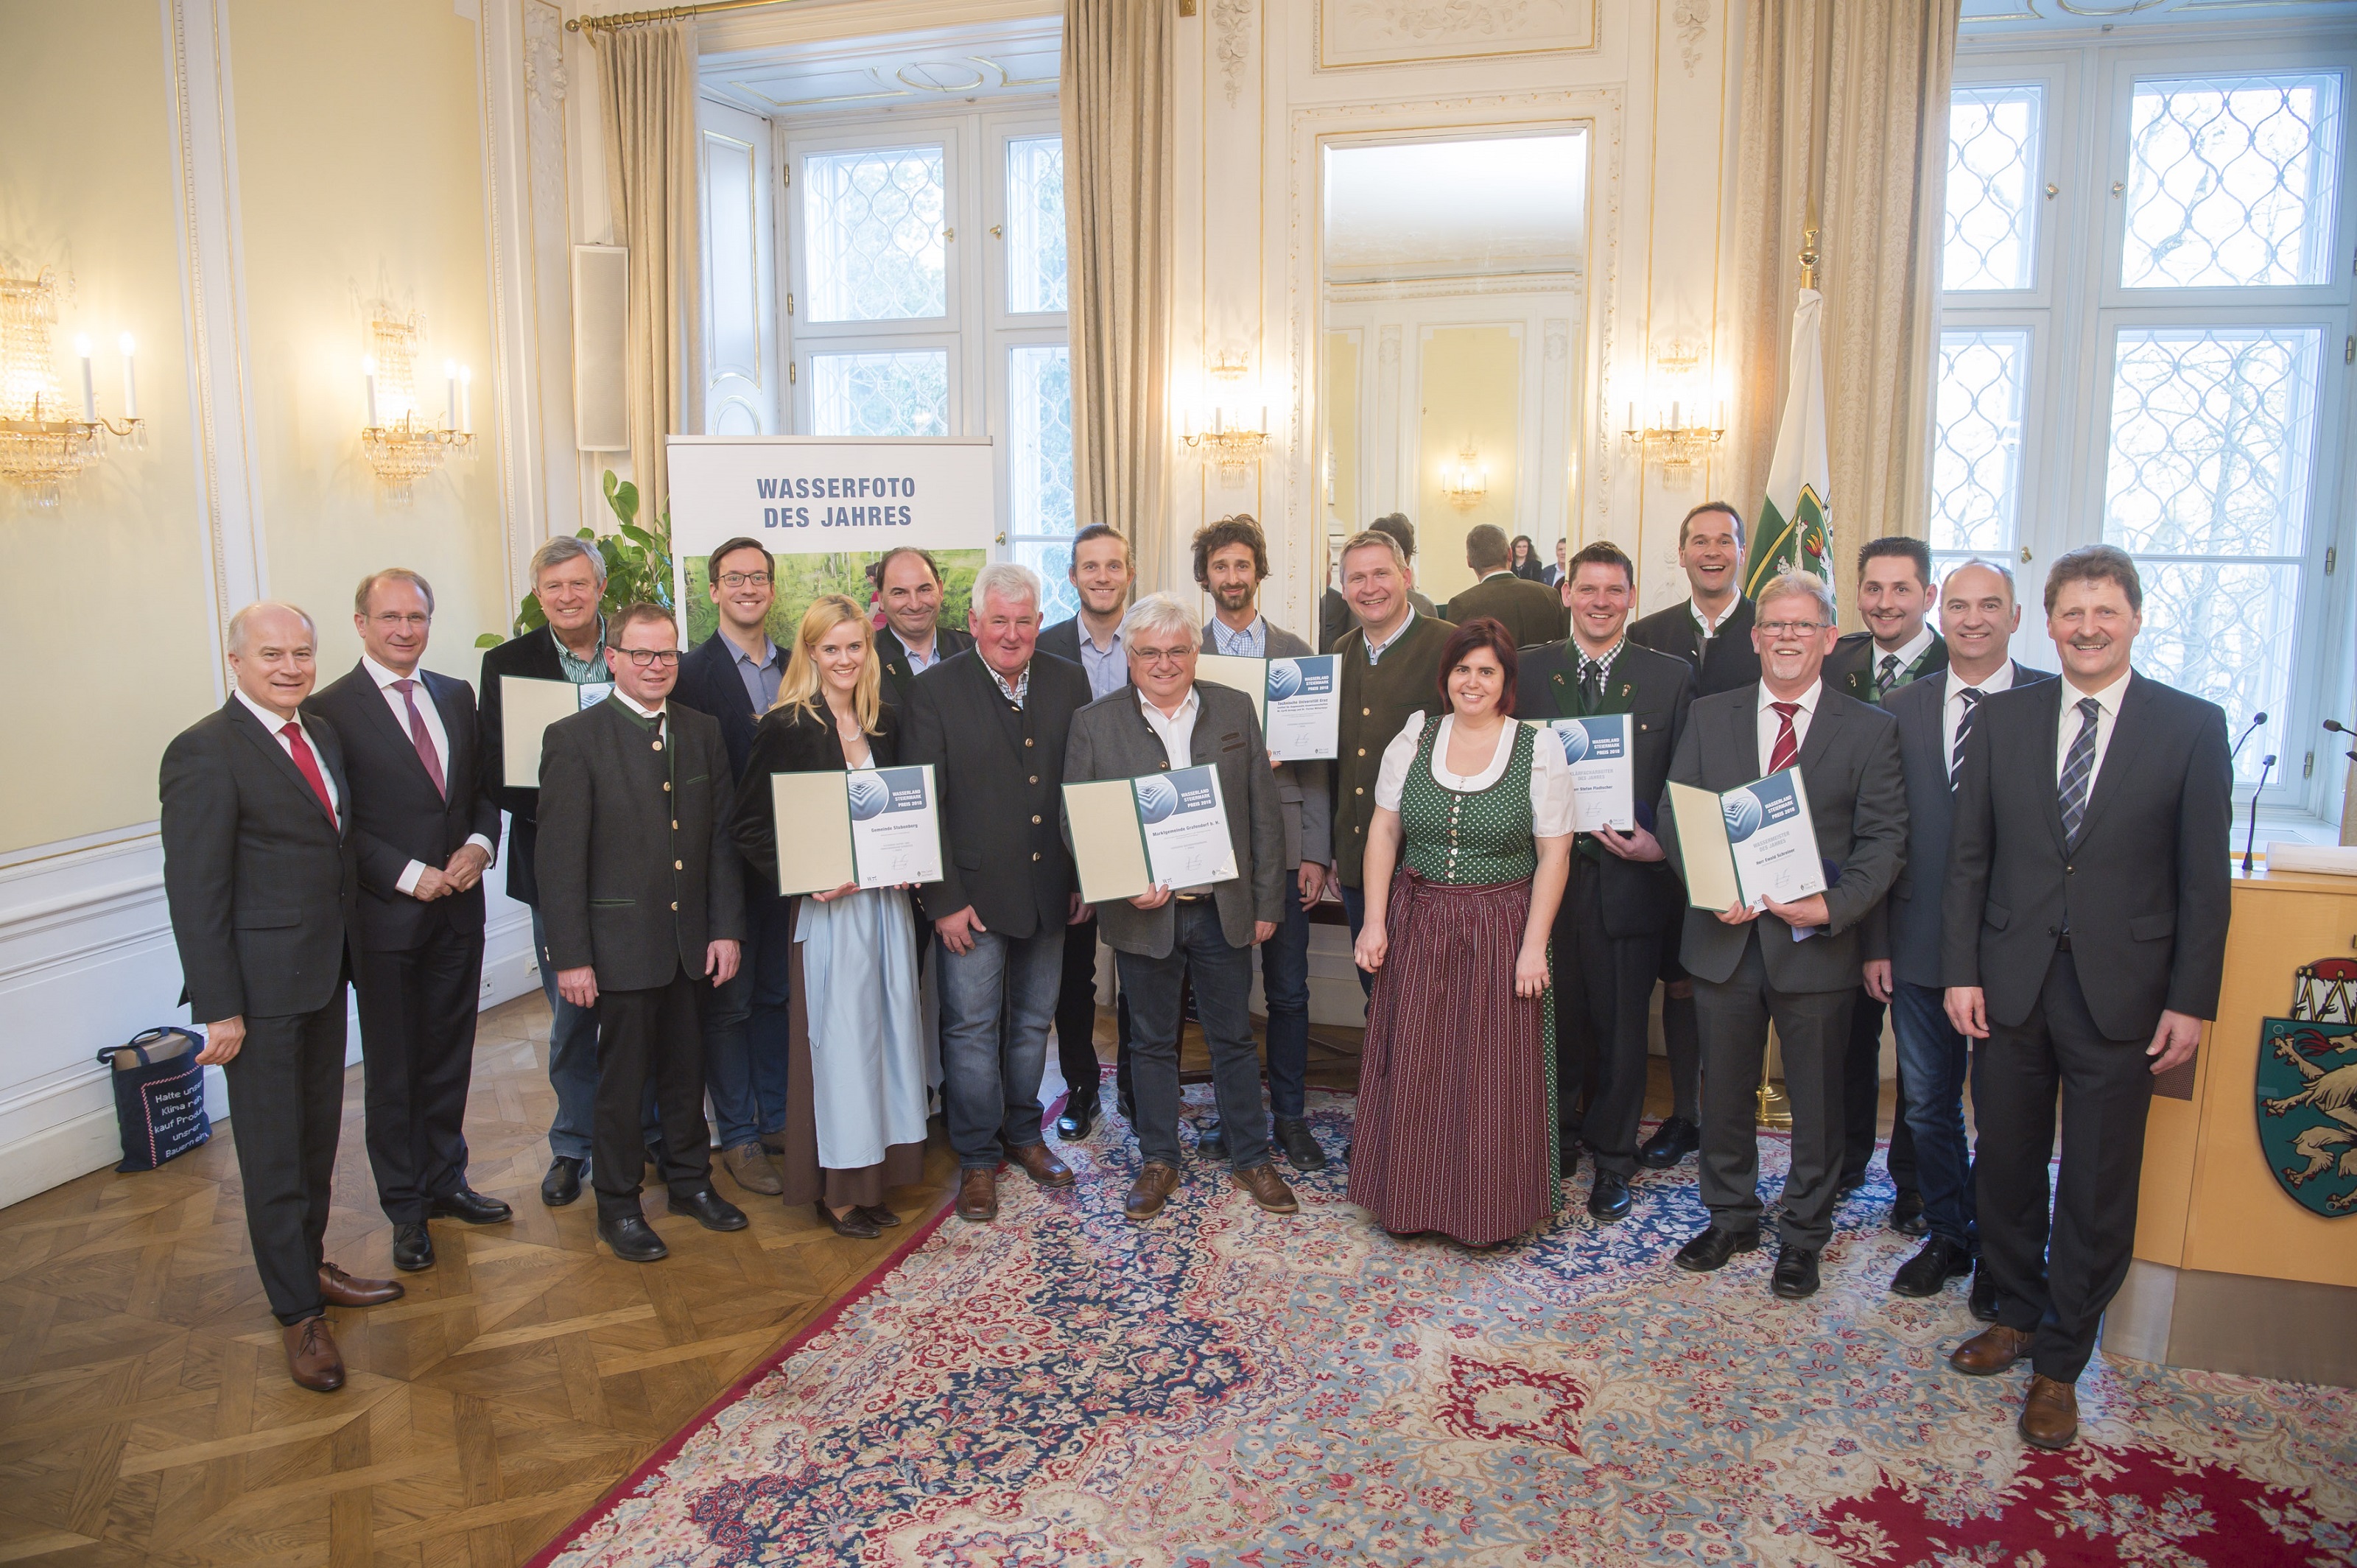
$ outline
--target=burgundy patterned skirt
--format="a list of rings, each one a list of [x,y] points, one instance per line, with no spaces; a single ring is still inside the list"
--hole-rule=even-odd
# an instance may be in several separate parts
[[[1552,1097],[1547,1078],[1546,1000],[1516,997],[1512,972],[1529,912],[1531,881],[1465,886],[1432,882],[1403,867],[1394,877],[1387,918],[1389,950],[1369,1002],[1347,1196],[1394,1232],[1439,1231],[1469,1245],[1485,1246],[1515,1237],[1551,1217],[1555,1198]]]

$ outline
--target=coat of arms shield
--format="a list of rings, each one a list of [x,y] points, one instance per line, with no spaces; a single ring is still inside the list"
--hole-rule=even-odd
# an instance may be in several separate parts
[[[2346,1020],[2300,1017],[2264,1019],[2255,1078],[2257,1131],[2270,1169],[2287,1194],[2320,1217],[2341,1217],[2357,1211],[2357,1024]]]

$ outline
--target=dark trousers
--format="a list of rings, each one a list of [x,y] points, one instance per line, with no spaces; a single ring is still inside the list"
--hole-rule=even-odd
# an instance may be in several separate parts
[[[747,929],[738,972],[726,984],[713,988],[705,1011],[705,1074],[722,1149],[755,1144],[763,1134],[776,1139],[785,1128],[791,1019],[790,973],[795,900],[777,895],[748,872],[745,902]]]
[[[251,1245],[271,1308],[282,1325],[292,1325],[325,1312],[318,1281],[342,1110],[347,1007],[346,989],[339,983],[328,1004],[311,1014],[246,1018],[246,1035],[238,1055],[223,1066]]]
[[[1854,987],[1835,992],[1788,993],[1769,983],[1755,925],[1736,970],[1726,983],[1694,979],[1702,1047],[1701,1193],[1717,1229],[1740,1232],[1756,1228],[1762,1208],[1757,1187],[1756,1097],[1770,1021],[1777,1030],[1792,1116],[1791,1167],[1784,1186],[1778,1229],[1783,1244],[1816,1251],[1829,1242],[1844,1130],[1841,1073]]]
[[[662,1128],[662,1178],[673,1196],[687,1197],[710,1186],[708,1131],[703,1113],[705,1090],[701,1014],[705,983],[679,966],[666,985],[641,990],[601,991],[598,995],[597,1079],[594,1108],[592,1176],[601,1219],[639,1214],[640,1178],[648,1154],[642,1121],[646,1093],[651,1084]]]
[[[425,1222],[431,1201],[464,1187],[468,1155],[462,1129],[470,1079],[484,948],[483,933],[462,934],[436,918],[424,943],[411,950],[356,952],[354,972],[364,1059],[365,1143],[381,1207],[394,1225]]]
[[[1092,915],[1089,919],[1065,928],[1061,975],[1054,1015],[1059,1067],[1067,1085],[1069,1103],[1094,1102],[1098,1096],[1101,1073],[1093,1042],[1096,1004],[1096,958],[1099,925]]]
[[[1662,950],[1658,934],[1614,938],[1605,929],[1601,870],[1584,854],[1574,854],[1570,886],[1557,913],[1553,931],[1557,1114],[1563,1146],[1568,1151],[1577,1138],[1593,1153],[1598,1168],[1627,1177],[1633,1175],[1640,1122],[1646,1090],[1650,1003]]]
[[[1660,973],[1663,983],[1662,1018],[1668,1073],[1673,1097],[1673,1115],[1699,1127],[1701,1060],[1700,1036],[1691,979],[1679,960],[1683,923],[1681,915],[1663,936]],[[1675,990],[1683,984],[1688,993],[1681,997]]]
[[[2147,1040],[2106,1039],[2088,1011],[2071,954],[2057,953],[2029,1017],[2016,1026],[1992,1023],[1991,1036],[1976,1047],[1973,1082],[1979,1141],[1976,1180],[1982,1255],[1999,1294],[2001,1323],[2034,1334],[2032,1368],[2040,1375],[2068,1383],[2076,1380],[2092,1355],[2103,1314],[2126,1275],[2134,1242],[2147,1117],[2152,1086]],[[2061,1100],[2061,1160],[2050,1230],[2048,1172],[2055,1138],[2057,1093]]]
[[[1969,1042],[1948,1022],[1941,989],[1899,982],[1895,986],[1891,1012],[1899,1048],[1903,1122],[1911,1132],[1925,1218],[1932,1232],[1964,1247],[1973,1246],[1976,1232],[1976,1208],[1972,1179],[1972,1151],[1965,1129],[1963,1101],[1969,1062]],[[1898,1142],[1893,1133],[1894,1165]]]
[[[1841,1169],[1844,1178],[1862,1176],[1872,1160],[1878,1122],[1880,1080],[1880,1048],[1887,1005],[1859,988],[1854,1001],[1842,1073],[1846,1128]],[[1900,1054],[1895,1077],[1900,1113],[1896,1118],[1886,1163],[1899,1192],[1918,1190],[1913,1134],[1904,1113],[1906,1100],[1904,1053]]]
[[[1116,965],[1131,1004],[1134,1034],[1129,1047],[1136,1130],[1142,1159],[1180,1166],[1184,1163],[1177,1130],[1179,1114],[1179,1045],[1183,1024],[1181,992],[1190,974],[1196,1008],[1210,1050],[1215,1097],[1232,1167],[1239,1171],[1269,1162],[1269,1126],[1261,1098],[1259,1053],[1252,1033],[1249,1012],[1252,949],[1229,946],[1213,900],[1206,897],[1174,901],[1173,950],[1158,959],[1116,950]]]
[[[1266,1068],[1271,1113],[1276,1118],[1290,1121],[1303,1120],[1306,1112],[1306,1081],[1309,1032],[1308,947],[1310,924],[1300,897],[1298,866],[1288,872],[1283,914],[1271,939],[1260,946],[1260,962],[1266,1016]]]

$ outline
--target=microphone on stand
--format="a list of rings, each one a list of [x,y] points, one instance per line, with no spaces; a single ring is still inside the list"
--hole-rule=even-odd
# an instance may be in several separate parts
[[[2341,734],[2357,735],[2357,730],[2343,725],[2336,720],[2328,718],[2322,722],[2322,727],[2328,732]]]
[[[2244,853],[2241,868],[2245,875],[2251,875],[2253,870],[2253,848],[2255,833],[2255,818],[2259,793],[2263,790],[2269,772],[2278,760],[2276,755],[2270,754],[2263,758],[2262,775],[2251,800]]]
[[[2265,711],[2260,711],[2252,717],[2242,733],[2236,739],[2230,752],[2230,763],[2237,757],[2241,746],[2254,731],[2268,722],[2269,714]],[[2335,721],[2326,721],[2329,728]]]

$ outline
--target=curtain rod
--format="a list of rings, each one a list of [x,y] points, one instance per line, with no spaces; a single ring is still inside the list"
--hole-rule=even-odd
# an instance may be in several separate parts
[[[703,0],[703,3],[641,11],[577,16],[567,20],[564,26],[568,32],[609,30],[638,24],[681,19],[703,15],[786,4],[791,0]]]

